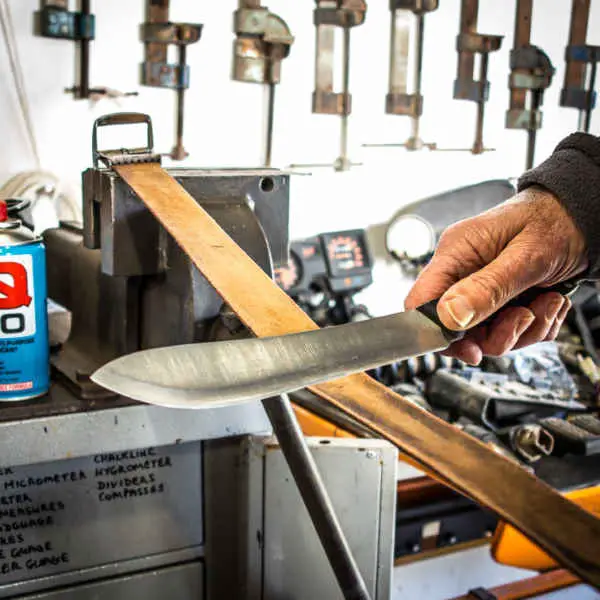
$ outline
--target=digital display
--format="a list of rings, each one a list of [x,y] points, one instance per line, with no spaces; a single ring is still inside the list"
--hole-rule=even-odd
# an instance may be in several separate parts
[[[370,262],[364,238],[364,232],[361,230],[348,231],[322,235],[322,238],[328,267],[331,277],[350,277],[356,274],[370,271]]]

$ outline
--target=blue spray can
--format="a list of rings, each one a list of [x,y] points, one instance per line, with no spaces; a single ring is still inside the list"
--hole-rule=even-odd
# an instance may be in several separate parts
[[[29,400],[46,394],[49,388],[49,355],[45,250],[42,240],[37,237],[18,220],[8,216],[6,203],[0,200],[0,402]]]

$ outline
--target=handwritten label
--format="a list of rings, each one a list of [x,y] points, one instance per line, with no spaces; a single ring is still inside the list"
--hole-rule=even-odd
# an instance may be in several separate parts
[[[139,449],[37,465],[0,469],[0,585],[45,576],[202,544],[201,483],[201,446],[198,442],[166,447]]]

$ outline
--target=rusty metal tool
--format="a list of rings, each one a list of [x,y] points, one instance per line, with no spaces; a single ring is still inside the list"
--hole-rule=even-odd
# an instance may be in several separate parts
[[[145,47],[145,59],[141,67],[141,85],[175,89],[177,94],[176,131],[176,142],[169,156],[174,160],[182,160],[189,156],[183,145],[184,117],[184,100],[185,90],[189,87],[190,71],[186,56],[188,45],[198,42],[201,36],[203,25],[194,23],[173,23],[169,21],[169,0],[148,0],[147,7],[147,21],[141,25],[141,37]],[[168,45],[176,45],[178,52],[178,63],[172,64],[167,61]]]
[[[511,72],[509,77],[510,103],[506,116],[506,128],[526,130],[528,134],[527,148],[526,169],[533,168],[537,131],[542,127],[542,113],[540,109],[543,102],[544,91],[551,85],[555,70],[547,54],[538,47],[530,43],[533,6],[533,0],[518,0],[516,9],[514,45],[510,55],[510,64]]]
[[[259,0],[239,0],[239,6],[234,15],[234,31],[236,35],[234,45],[232,78],[237,81],[265,84],[268,92],[266,133],[263,166],[271,166],[272,154],[273,127],[275,103],[275,89],[281,78],[281,63],[289,54],[294,38],[284,20],[261,5]]]
[[[91,42],[95,39],[95,15],[91,13],[91,0],[80,0],[80,11],[69,11],[69,0],[42,0],[40,10],[34,14],[34,29],[37,35],[48,38],[57,39],[65,39],[75,41],[78,47],[77,65],[78,77],[78,83],[64,90],[68,93],[72,93],[75,99],[87,99],[93,96],[96,98],[110,95],[107,87],[90,87],[90,70],[89,66]],[[111,95],[126,96],[137,95],[137,92],[122,93],[111,90]]]
[[[315,87],[312,98],[312,112],[316,114],[338,115],[341,121],[340,142],[340,154],[333,164],[293,164],[289,167],[296,168],[332,167],[337,171],[345,171],[361,163],[353,163],[348,156],[348,131],[349,119],[352,109],[352,99],[350,91],[350,32],[352,28],[362,25],[365,21],[367,6],[365,0],[316,0],[316,6],[313,13],[313,20],[316,30],[315,71]],[[334,75],[335,35],[336,29],[341,29],[343,36],[342,61],[342,88],[340,92],[334,92]]]
[[[420,136],[420,121],[423,111],[423,97],[421,93],[425,15],[438,9],[439,0],[390,0],[391,26],[388,92],[386,96],[385,107],[385,114],[409,116],[411,121],[411,135],[404,143],[373,143],[363,144],[363,147],[403,147],[410,151],[425,149],[436,150],[436,144],[423,141]],[[413,57],[414,93],[408,93],[408,80],[409,48],[411,40],[410,30],[414,22]]]
[[[457,38],[458,64],[453,96],[455,99],[471,101],[477,103],[477,114],[475,138],[471,151],[474,154],[480,154],[491,149],[484,147],[483,132],[485,104],[488,100],[490,84],[487,80],[489,54],[500,49],[503,36],[477,33],[477,25],[479,0],[462,0],[461,4],[460,27],[460,32]],[[475,56],[479,56],[479,80],[474,80]]]
[[[596,104],[596,78],[598,62],[600,62],[600,46],[591,46],[586,43],[590,6],[591,0],[573,0],[572,6],[569,39],[569,43],[565,51],[566,67],[563,87],[561,91],[560,106],[565,107],[575,108],[579,111],[578,128],[581,131],[589,132],[591,121],[591,114]]]
[[[382,436],[400,448],[407,456],[441,481],[489,508],[532,540],[564,566],[595,586],[600,588],[600,521],[513,462],[493,452],[484,444],[413,404],[362,372],[309,387],[323,402],[331,404],[358,421],[376,435]],[[108,159],[114,170],[158,220],[204,276],[249,329],[259,338],[319,329],[302,309],[233,241],[192,197],[165,171],[151,153],[121,152]]]

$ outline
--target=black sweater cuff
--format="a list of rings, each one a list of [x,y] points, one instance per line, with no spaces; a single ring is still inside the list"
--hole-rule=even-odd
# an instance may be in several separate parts
[[[551,157],[537,167],[525,173],[518,181],[518,190],[521,191],[532,186],[543,187],[556,196],[573,219],[585,238],[589,264],[589,269],[585,277],[600,278],[600,138],[584,133],[575,133],[564,139],[556,148]]]

